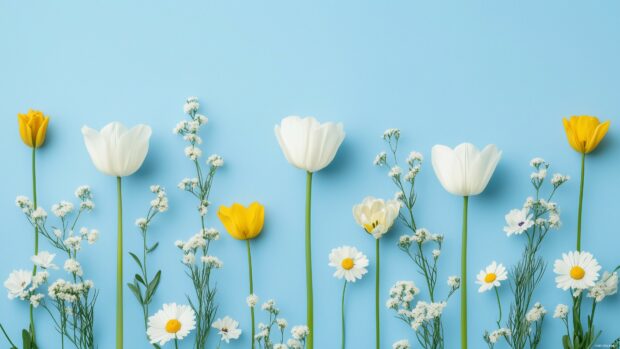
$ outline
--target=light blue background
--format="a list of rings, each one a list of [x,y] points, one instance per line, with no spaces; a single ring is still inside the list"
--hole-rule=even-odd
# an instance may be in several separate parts
[[[168,188],[171,209],[156,220],[150,235],[163,244],[150,263],[163,269],[163,282],[152,309],[165,302],[182,302],[190,288],[173,241],[188,238],[199,229],[193,198],[175,188],[180,179],[193,174],[191,163],[182,155],[185,143],[170,130],[183,117],[182,104],[187,96],[197,95],[210,122],[203,132],[205,154],[220,153],[227,163],[215,180],[212,201],[215,205],[258,200],[267,206],[266,226],[253,245],[256,291],[262,299],[275,298],[291,325],[305,322],[303,235],[304,173],[286,163],[273,134],[273,126],[289,113],[343,122],[348,135],[333,164],[315,176],[314,225],[316,348],[336,348],[339,344],[339,295],[342,283],[334,279],[326,259],[331,248],[345,244],[357,246],[374,260],[373,240],[355,225],[350,208],[368,194],[389,198],[395,190],[385,172],[372,166],[374,155],[385,147],[379,135],[388,127],[401,127],[403,156],[411,149],[419,150],[430,160],[430,149],[436,142],[453,146],[467,140],[480,146],[495,142],[505,153],[486,193],[471,200],[470,291],[470,347],[483,348],[482,331],[493,327],[496,311],[493,293],[477,294],[474,279],[478,270],[494,259],[512,266],[521,252],[522,238],[507,238],[502,231],[505,213],[531,195],[529,159],[540,155],[554,164],[551,170],[569,174],[574,179],[556,195],[562,211],[563,228],[549,237],[542,251],[549,263],[574,246],[577,208],[579,156],[566,143],[561,117],[585,113],[612,120],[612,128],[598,150],[588,159],[584,217],[585,245],[607,269],[618,264],[619,231],[615,223],[619,208],[620,137],[620,40],[619,3],[615,1],[463,1],[441,2],[399,1],[249,1],[12,1],[0,1],[0,125],[2,241],[0,245],[0,275],[3,281],[12,269],[29,267],[32,244],[31,229],[14,204],[16,194],[30,194],[29,151],[18,138],[16,114],[37,107],[52,117],[47,140],[38,160],[40,202],[47,210],[56,201],[71,198],[76,186],[89,183],[95,192],[96,211],[82,222],[101,231],[101,240],[83,256],[86,272],[100,288],[96,325],[99,348],[113,348],[114,324],[115,209],[114,180],[97,172],[87,156],[79,129],[84,124],[98,128],[115,119],[130,125],[147,122],[153,129],[151,148],[143,168],[125,181],[126,250],[139,250],[140,237],[132,222],[145,213],[151,196],[147,186],[158,182]],[[459,272],[461,200],[443,191],[427,161],[419,178],[417,218],[421,225],[447,236],[440,268],[440,288],[443,293],[446,277]],[[244,245],[225,234],[212,251],[224,260],[225,268],[217,274],[219,316],[229,315],[241,321],[244,336],[229,348],[248,348],[247,272]],[[373,285],[374,263],[368,276],[350,288],[347,301],[349,348],[370,348],[374,340]],[[395,245],[403,229],[400,225],[382,240],[382,301],[395,280],[410,279],[423,283],[408,259]],[[139,307],[128,292],[125,300],[127,348],[146,348]],[[26,305],[0,297],[0,319],[14,337],[27,324]],[[618,319],[620,303],[617,296],[600,307],[598,321],[604,332],[599,342],[604,345],[620,334]],[[413,332],[382,307],[384,349],[400,338],[414,339]],[[569,302],[568,294],[555,288],[551,265],[536,297],[551,313],[558,301]],[[459,302],[455,296],[445,313],[446,348],[457,348]],[[60,347],[46,313],[38,311],[37,322],[43,349]],[[563,326],[549,316],[545,324],[543,348],[558,348]],[[212,210],[208,216],[209,224],[224,230]],[[128,260],[126,276],[136,270]]]

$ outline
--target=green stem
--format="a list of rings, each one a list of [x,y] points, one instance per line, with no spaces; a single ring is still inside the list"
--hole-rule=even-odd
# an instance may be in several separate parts
[[[461,264],[461,349],[467,349],[467,278],[467,236],[468,200],[468,196],[464,196],[463,207],[462,239]]]
[[[586,155],[584,151],[581,160],[581,172],[579,200],[578,213],[577,236],[577,250],[581,252],[581,238],[582,230],[581,232],[582,220],[583,194],[584,190],[585,170],[585,161]]]
[[[32,173],[32,185],[33,199],[34,209],[36,209],[38,205],[37,202],[37,197],[36,174],[36,148],[33,146],[32,151],[31,167]],[[29,308],[30,326],[29,330],[32,343],[36,343],[35,327],[34,318],[34,308],[32,303]],[[39,232],[38,227],[39,226],[35,225],[35,230],[34,255],[37,255],[39,250]],[[32,276],[34,276],[38,270],[36,264],[33,268]]]
[[[375,300],[375,305],[376,339],[376,349],[380,349],[380,289],[380,245],[379,243],[380,239],[376,238],[376,265]]]
[[[175,348],[178,349],[178,340],[175,336]]]
[[[18,347],[12,342],[12,341],[6,332],[3,326],[0,323],[0,329],[4,335],[4,336],[12,347],[11,349],[16,348]]]
[[[314,333],[313,326],[313,295],[312,272],[311,240],[311,204],[312,182],[312,172],[307,172],[306,189],[306,205],[305,236],[306,271],[307,302],[307,325],[309,329],[309,334],[307,338],[307,349],[313,349],[313,337]]]
[[[494,287],[495,293],[496,295],[499,312],[499,317],[497,322],[498,328],[501,328],[502,313],[502,309],[501,302],[498,289],[497,287]]]
[[[341,304],[341,320],[342,340],[342,349],[345,349],[346,336],[345,319],[345,296],[347,285],[347,281],[345,280],[342,293]]]
[[[254,295],[253,280],[252,258],[251,256],[250,241],[248,238],[246,241],[247,251],[248,263],[249,275],[249,279],[250,295]],[[254,349],[255,347],[255,318],[254,307],[250,307],[251,319],[252,330],[251,335],[251,348]]]
[[[117,270],[116,309],[116,349],[123,349],[123,269],[123,254],[122,211],[122,200],[121,177],[117,177],[117,206],[118,210],[117,243]]]

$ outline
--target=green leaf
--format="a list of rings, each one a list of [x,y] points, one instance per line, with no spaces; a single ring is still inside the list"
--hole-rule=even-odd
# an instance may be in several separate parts
[[[142,297],[141,293],[138,287],[134,284],[128,283],[127,285],[132,292],[136,298],[141,304],[145,304]]]
[[[145,286],[147,286],[145,281],[144,280],[141,275],[137,274],[136,273],[134,277],[137,282],[139,282]]]
[[[148,286],[146,292],[145,301],[146,305],[150,303],[152,297],[156,291],[161,279],[161,271],[158,271],[155,276],[151,282]]]
[[[564,335],[562,338],[562,342],[563,346],[564,349],[572,349],[572,347],[570,343],[570,339],[568,335]]]
[[[24,329],[22,332],[23,349],[33,349],[31,345],[31,338],[30,333],[26,330]]]
[[[159,242],[156,243],[151,247],[147,249],[147,253],[151,253],[156,250],[159,245]]]
[[[140,260],[134,253],[130,252],[129,253],[129,254],[134,260],[138,265],[140,268],[141,270],[142,268],[142,264]]]

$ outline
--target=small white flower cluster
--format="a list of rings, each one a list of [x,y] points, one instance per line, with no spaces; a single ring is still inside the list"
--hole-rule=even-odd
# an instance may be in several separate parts
[[[461,284],[461,278],[457,276],[449,276],[447,282],[448,285],[451,289],[451,291],[455,291],[460,288]]]
[[[64,266],[64,270],[71,274],[75,276],[79,276],[79,277],[83,276],[83,271],[80,263],[76,260],[72,258],[65,260]]]
[[[561,225],[560,215],[557,203],[553,202],[549,202],[544,199],[540,199],[536,200],[529,196],[521,209],[514,209],[505,215],[505,219],[507,224],[503,229],[507,236],[516,235],[520,235],[536,225],[546,231],[552,228],[557,230]],[[535,215],[539,217],[534,220]]]
[[[73,211],[74,207],[72,203],[67,201],[62,201],[58,203],[53,205],[51,209],[53,214],[57,217],[61,219],[65,217]]]
[[[174,243],[176,247],[183,251],[182,263],[192,267],[196,261],[196,254],[200,251],[203,255],[199,260],[208,268],[213,268],[218,269],[223,267],[223,263],[218,257],[206,255],[207,248],[210,241],[214,241],[220,239],[220,234],[215,228],[209,228],[205,229],[202,229],[188,240],[186,241],[178,240]]]
[[[419,173],[421,169],[421,165],[423,160],[423,155],[418,152],[414,151],[409,154],[407,159],[408,169],[408,173],[404,176],[404,180],[413,183],[416,177]]]
[[[384,151],[383,151],[376,155],[376,156],[373,162],[374,165],[379,167],[383,166],[387,164],[387,153]]]
[[[569,307],[567,305],[563,304],[558,304],[555,309],[554,313],[553,318],[564,319],[566,319],[568,315],[569,311]]]
[[[223,263],[218,257],[214,256],[208,256],[202,256],[201,259],[202,263],[203,263],[209,268],[221,269],[223,267]]]
[[[306,326],[294,326],[291,330],[291,337],[284,345],[282,336],[280,343],[273,343],[270,337],[274,326],[278,329],[280,334],[283,334],[288,325],[288,321],[283,318],[279,318],[280,310],[278,309],[274,300],[269,300],[262,304],[261,308],[269,314],[270,324],[260,323],[258,325],[258,332],[255,336],[255,340],[259,343],[259,347],[274,349],[301,349],[305,347],[305,341],[309,333],[309,328]],[[258,301],[258,297],[253,294],[247,297],[247,302],[250,307],[254,307]]]
[[[396,310],[400,313],[400,309],[406,310],[411,308],[412,303],[416,295],[420,294],[420,291],[413,281],[398,281],[391,287],[389,294],[389,298],[386,304],[388,308]]]
[[[507,328],[501,328],[499,329],[494,331],[489,334],[488,332],[485,332],[484,337],[485,341],[490,344],[496,344],[499,340],[501,338],[507,338],[511,336],[512,334],[511,330]]]
[[[392,349],[410,349],[411,347],[409,341],[405,339],[395,342],[392,346]]]
[[[150,191],[156,195],[156,198],[151,201],[150,204],[152,208],[160,212],[164,212],[168,210],[169,207],[168,200],[165,189],[159,185],[150,185]]]
[[[185,155],[193,161],[197,161],[198,158],[202,156],[202,150],[198,147],[202,142],[201,138],[198,134],[200,127],[208,122],[208,118],[205,116],[197,113],[200,106],[197,97],[191,97],[186,100],[184,107],[184,112],[190,116],[191,120],[181,120],[173,129],[173,133],[184,137],[182,138],[190,144],[185,149]]]
[[[386,130],[385,130],[382,137],[384,140],[388,140],[392,138],[398,139],[400,136],[400,129],[396,128],[390,128]]]
[[[69,236],[63,241],[63,244],[68,251],[73,252],[77,252],[81,250],[81,245],[82,241],[86,240],[89,245],[93,244],[98,240],[99,236],[99,231],[95,229],[90,230],[83,226],[80,230],[78,235],[73,235],[72,231],[69,232]],[[57,238],[61,238],[63,235],[62,231],[57,229],[53,231]]]
[[[432,322],[436,319],[440,318],[447,304],[446,302],[436,302],[428,303],[423,301],[419,301],[416,305],[414,309],[410,311],[407,315],[410,319],[410,323],[413,330],[416,331],[422,326],[426,323]]]
[[[536,170],[535,172],[531,173],[530,178],[532,183],[536,189],[540,189],[546,178],[547,178],[549,165],[544,159],[538,157],[530,160],[530,166],[534,167]],[[571,177],[557,173],[555,173],[551,179],[551,183],[555,189],[567,182]]]
[[[248,306],[248,307],[253,308],[256,306],[259,300],[259,297],[255,294],[251,294],[246,298],[246,302]]]
[[[436,242],[440,248],[434,251],[440,251],[442,243],[445,237],[441,234],[435,234],[431,233],[428,229],[424,228],[420,228],[416,229],[415,233],[411,235],[402,235],[399,239],[398,246],[404,250],[408,250],[411,246],[414,243],[422,245],[428,242]],[[438,257],[439,256],[439,252],[432,253]]]
[[[95,205],[93,201],[92,202],[93,198],[92,193],[90,187],[86,185],[83,185],[78,187],[75,191],[75,195],[80,201],[80,209],[91,211],[94,209]]]
[[[530,323],[536,322],[543,319],[543,318],[547,313],[546,309],[543,307],[541,303],[538,302],[534,304],[534,305],[526,314],[526,320]]]
[[[222,167],[224,164],[224,158],[216,154],[212,154],[207,160],[207,164],[208,164],[212,167],[217,168]]]
[[[191,192],[193,192],[198,188],[200,183],[198,178],[185,178],[181,180],[181,181],[177,186],[179,189]]]
[[[50,298],[55,300],[60,301],[71,303],[78,301],[81,297],[87,294],[94,287],[94,283],[90,280],[85,280],[87,281],[77,283],[73,283],[66,281],[62,279],[58,279],[48,287],[48,294]]]
[[[590,289],[588,293],[588,297],[594,298],[596,302],[601,302],[605,298],[612,295],[616,294],[618,290],[618,275],[615,271],[611,273],[605,271],[601,279]]]

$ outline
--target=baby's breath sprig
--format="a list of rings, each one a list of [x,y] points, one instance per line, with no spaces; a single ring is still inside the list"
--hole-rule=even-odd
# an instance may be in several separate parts
[[[384,151],[375,156],[374,164],[381,167],[389,167],[388,175],[392,180],[397,189],[395,198],[401,202],[401,209],[399,213],[399,219],[412,234],[401,235],[398,244],[399,249],[406,253],[416,266],[419,272],[424,278],[428,291],[430,302],[419,301],[413,304],[413,298],[419,293],[419,289],[410,281],[400,281],[391,290],[387,306],[397,312],[397,317],[412,327],[422,348],[429,349],[443,348],[444,343],[443,328],[441,314],[449,299],[460,287],[460,278],[451,275],[448,281],[449,290],[447,296],[441,301],[437,300],[436,291],[438,272],[438,261],[440,257],[444,238],[442,234],[434,234],[424,228],[418,228],[413,212],[417,197],[415,186],[416,179],[421,170],[424,155],[415,151],[410,152],[406,160],[406,172],[400,167],[398,152],[401,133],[399,129],[392,128],[385,131],[382,137],[389,147],[390,154]],[[434,246],[429,250],[428,245]]]
[[[259,323],[258,328],[258,332],[255,336],[255,339],[261,349],[278,349],[282,348],[297,349],[304,349],[306,346],[306,339],[309,333],[309,330],[307,326],[294,326],[291,330],[291,338],[285,343],[285,331],[288,326],[287,320],[278,316],[280,315],[280,311],[274,300],[269,300],[262,304],[262,310],[269,314],[268,323]],[[279,339],[280,340],[271,338],[274,332]]]
[[[194,177],[183,179],[178,185],[179,189],[186,191],[193,195],[198,201],[197,210],[199,215],[201,227],[200,231],[187,241],[177,241],[176,245],[183,251],[183,263],[187,269],[187,275],[191,278],[195,293],[195,298],[188,296],[188,301],[195,312],[197,320],[196,324],[195,349],[202,349],[206,347],[207,340],[217,311],[217,306],[215,302],[216,288],[211,281],[211,271],[222,267],[222,263],[217,257],[208,255],[211,242],[219,239],[219,232],[206,226],[206,217],[210,204],[209,198],[215,174],[219,168],[225,164],[222,157],[216,154],[209,156],[206,162],[208,167],[204,170],[199,160],[203,154],[200,148],[202,140],[199,134],[200,127],[208,122],[208,117],[198,113],[200,105],[197,97],[190,97],[185,102],[184,111],[191,119],[183,120],[174,127],[173,133],[181,135],[188,145],[185,149],[185,155],[193,162],[196,172]],[[200,258],[197,264],[197,254]]]
[[[502,337],[512,349],[537,348],[542,338],[542,326],[546,312],[540,303],[536,303],[532,306],[534,293],[545,273],[547,265],[538,252],[542,243],[549,232],[561,226],[558,204],[552,201],[557,189],[569,180],[568,176],[555,173],[549,181],[548,172],[550,165],[543,158],[535,158],[530,161],[530,165],[534,170],[529,177],[534,190],[534,197],[528,197],[521,209],[513,209],[505,216],[506,224],[504,231],[508,236],[517,235],[525,235],[526,243],[520,260],[509,272],[510,289],[513,297],[505,327],[502,327],[501,318],[502,312],[499,293],[497,293],[499,318],[496,331],[486,332],[482,337],[491,349]],[[543,195],[542,191],[547,183],[552,184],[548,195]]]
[[[154,252],[159,245],[159,241],[150,246],[147,240],[148,230],[154,217],[159,213],[167,211],[169,206],[165,189],[159,185],[152,185],[149,190],[155,195],[155,199],[151,200],[149,208],[145,217],[138,218],[135,223],[139,230],[142,238],[143,246],[141,257],[129,251],[129,254],[136,263],[140,270],[140,274],[135,274],[133,282],[126,285],[132,292],[141,306],[143,312],[145,331],[148,329],[149,306],[158,288],[161,278],[161,269],[156,272],[152,279],[149,276],[147,259],[148,255]],[[161,348],[158,344],[154,343],[152,347]]]
[[[95,348],[94,332],[94,313],[98,292],[95,288],[93,281],[85,278],[83,269],[78,259],[78,254],[82,248],[82,242],[86,241],[90,246],[98,240],[99,234],[98,230],[84,227],[75,232],[76,227],[83,213],[92,211],[95,207],[90,186],[80,186],[75,190],[75,195],[79,200],[78,211],[72,202],[62,201],[52,206],[51,211],[59,220],[59,224],[48,226],[48,213],[41,207],[34,208],[34,204],[26,197],[22,196],[17,197],[16,204],[24,213],[29,222],[48,240],[51,245],[65,254],[67,258],[64,263],[63,269],[70,275],[69,280],[58,279],[51,284],[48,289],[48,299],[47,303],[42,293],[33,293],[36,288],[46,282],[49,276],[48,269],[56,268],[52,262],[55,255],[45,251],[40,252],[32,258],[36,266],[46,271],[36,273],[33,277],[29,300],[35,307],[39,305],[46,310],[51,317],[61,338],[61,348],[65,348],[65,338],[78,349],[90,349]]]

